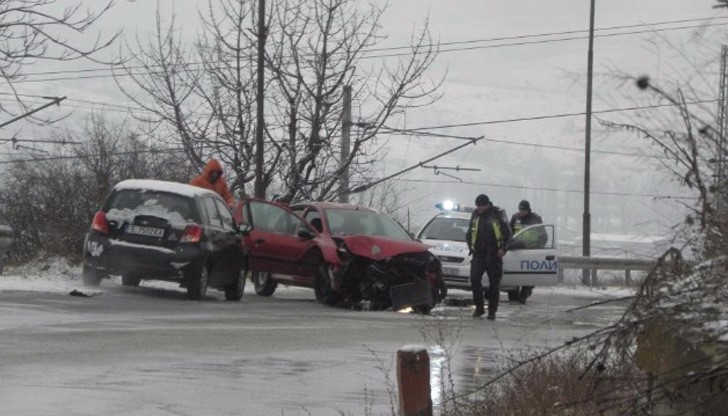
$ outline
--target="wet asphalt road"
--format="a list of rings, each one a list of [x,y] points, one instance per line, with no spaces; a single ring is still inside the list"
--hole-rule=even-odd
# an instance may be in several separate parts
[[[396,378],[392,358],[399,347],[410,344],[428,345],[432,359],[432,383],[436,386],[452,378],[457,392],[469,391],[494,375],[507,358],[558,344],[611,323],[622,313],[625,303],[610,304],[569,313],[564,311],[599,299],[579,291],[537,289],[527,305],[505,301],[504,294],[497,322],[471,318],[472,307],[462,306],[437,307],[432,317],[390,312],[376,312],[332,308],[316,304],[311,290],[280,287],[271,299],[256,296],[249,284],[242,302],[226,302],[221,292],[210,290],[204,303],[187,301],[183,290],[172,285],[123,289],[117,280],[103,282],[98,296],[76,297],[63,294],[18,291],[0,292],[0,414],[17,415],[320,415],[357,414],[390,414],[390,397]],[[452,297],[468,299],[467,291],[451,291]],[[449,354],[436,346],[438,338]],[[440,395],[435,387],[433,395],[436,403]]]

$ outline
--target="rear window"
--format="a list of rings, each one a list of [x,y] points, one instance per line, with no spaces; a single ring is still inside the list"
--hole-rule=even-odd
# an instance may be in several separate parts
[[[465,241],[467,231],[469,224],[469,219],[443,217],[439,217],[432,220],[420,233],[419,238],[424,239],[455,241]]]
[[[165,192],[125,189],[112,194],[106,206],[106,214],[108,219],[118,221],[131,222],[136,215],[147,215],[166,219],[171,223],[199,222],[192,200],[188,197]]]

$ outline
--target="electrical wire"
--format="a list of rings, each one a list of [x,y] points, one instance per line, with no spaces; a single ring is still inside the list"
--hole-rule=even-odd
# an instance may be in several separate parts
[[[443,53],[475,50],[551,43],[586,39],[588,36],[574,36],[571,37],[489,45],[467,46],[439,49]],[[146,75],[149,72],[129,72],[131,73],[91,75],[72,77],[60,77],[33,79],[21,79],[13,82],[14,84],[79,80]],[[680,30],[728,25],[728,21],[719,23],[706,23],[698,25],[692,25],[673,27],[648,29],[615,33],[595,34],[595,38],[620,36]],[[487,42],[499,40],[514,40],[563,35],[587,32],[583,30],[571,30],[568,31],[494,38],[486,39],[459,41],[443,43],[439,44],[447,46]],[[360,59],[374,59],[412,55],[411,46],[402,46],[386,48],[373,48],[369,50],[365,50]],[[726,19],[726,17],[689,19],[620,26],[598,29],[594,29],[604,31],[649,26]],[[105,71],[113,71],[113,68],[83,69],[60,71],[48,71],[22,74],[23,77],[47,75],[76,74]],[[385,54],[366,55],[371,51],[403,50],[409,48],[409,52]],[[194,70],[190,67],[203,65],[203,62],[188,62],[183,64],[188,68],[177,69],[179,73]],[[146,69],[160,65],[135,65],[122,68],[125,70]],[[437,44],[426,44],[422,45],[425,49],[439,46]],[[429,53],[426,49],[418,54],[424,54]]]
[[[468,127],[528,121],[545,120],[581,116],[585,115],[585,112],[575,112],[573,113],[566,113],[546,115],[532,116],[506,119],[470,122],[410,128],[405,130],[413,133],[422,131],[460,127]],[[665,104],[660,104],[641,106],[625,107],[601,110],[595,110],[591,112],[594,114],[604,114],[660,108],[676,106],[670,102]],[[711,103],[715,103],[719,101],[718,99],[708,99],[706,100],[698,100],[684,103],[687,105],[691,105]],[[388,128],[391,130],[398,130],[393,128]]]
[[[54,156],[13,160],[0,161],[0,164],[8,164],[30,162],[39,162],[65,160],[73,160],[97,157],[94,155],[90,155],[86,156]],[[173,153],[180,153],[185,152],[185,148],[168,148],[166,149],[153,149],[117,152],[108,153],[103,156],[119,156],[139,154]]]
[[[483,138],[482,141],[503,144],[531,147],[536,148],[553,149],[580,152],[584,152],[585,148],[555,145],[549,145],[531,142],[521,142],[488,138]],[[443,138],[453,138],[460,139],[466,136],[454,136],[432,133],[432,134],[425,131],[409,132],[408,130],[394,129],[387,129],[391,131],[384,131],[383,134],[387,135],[420,136],[431,136]],[[666,160],[671,160],[675,158],[664,156],[624,152],[594,149],[590,149],[592,153],[632,157],[643,158],[648,158]]]
[[[551,188],[547,187],[535,187],[515,185],[507,185],[491,183],[470,181],[443,181],[419,179],[398,179],[402,182],[419,183],[444,184],[455,184],[474,185],[485,186],[514,189],[533,190],[555,192],[573,193],[583,194],[584,190]],[[607,192],[591,191],[590,194],[610,196],[637,197],[645,197],[657,199],[693,200],[698,200],[698,197],[687,197],[672,195],[650,194],[627,193],[617,192]]]

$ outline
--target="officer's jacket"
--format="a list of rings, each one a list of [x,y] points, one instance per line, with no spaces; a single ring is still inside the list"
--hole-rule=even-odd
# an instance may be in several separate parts
[[[514,248],[528,248],[532,249],[537,248],[542,248],[546,245],[548,238],[545,229],[539,227],[538,229],[525,231],[523,236],[519,237],[518,245],[514,244]],[[531,212],[524,217],[520,217],[517,213],[512,216],[510,223],[511,228],[514,235],[526,227],[537,224],[541,224],[544,222],[538,214]]]
[[[513,215],[511,219],[510,224],[513,234],[515,234],[519,231],[527,226],[538,224],[542,224],[543,222],[542,218],[537,214],[533,212],[529,212],[529,214],[522,218],[517,213]]]
[[[470,250],[475,254],[492,254],[496,252],[501,248],[507,248],[512,236],[511,230],[504,210],[496,206],[491,206],[489,210],[480,215],[477,211],[472,215],[466,236],[466,241]]]

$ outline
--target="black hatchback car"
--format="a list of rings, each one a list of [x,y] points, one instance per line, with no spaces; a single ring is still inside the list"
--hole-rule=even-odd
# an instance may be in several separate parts
[[[178,282],[186,289],[189,300],[200,300],[205,297],[208,286],[224,291],[226,300],[240,300],[243,295],[245,280],[241,243],[231,211],[220,196],[209,190],[180,183],[152,180],[124,180],[114,187],[93,219],[90,230],[85,237],[83,259],[83,283],[87,286],[98,286],[103,278],[110,275],[120,275],[124,286],[137,286],[143,278]]]

